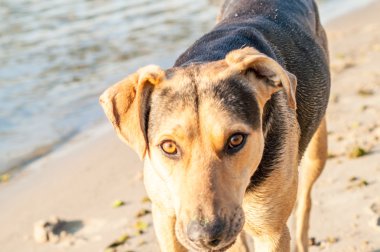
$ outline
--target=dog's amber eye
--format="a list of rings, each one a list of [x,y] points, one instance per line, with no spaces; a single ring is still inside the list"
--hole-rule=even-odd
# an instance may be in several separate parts
[[[177,148],[176,144],[172,141],[168,140],[169,141],[166,141],[161,144],[161,148],[166,154],[173,155],[177,154]]]
[[[238,146],[243,143],[244,137],[242,134],[238,134],[234,135],[230,138],[229,143],[229,147],[234,148]]]
[[[229,154],[233,154],[240,150],[244,145],[246,137],[246,135],[241,133],[237,133],[237,134],[232,135],[229,139],[227,143],[227,151]]]

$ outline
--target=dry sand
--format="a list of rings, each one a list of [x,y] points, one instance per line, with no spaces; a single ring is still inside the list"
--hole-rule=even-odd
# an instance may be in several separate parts
[[[138,213],[150,208],[149,203],[144,202],[145,193],[142,182],[141,163],[133,152],[119,141],[109,125],[107,124],[83,133],[55,152],[33,163],[8,182],[0,184],[0,251],[101,251],[124,234],[129,236],[125,244],[118,247],[117,251],[159,251],[154,236],[150,214],[137,218]],[[331,101],[328,111],[329,140],[331,157],[323,174],[317,183],[313,193],[314,199],[310,234],[314,238],[316,245],[311,246],[311,251],[380,251],[380,17],[380,2],[378,1],[363,9],[358,10],[330,23],[327,27],[331,51],[331,65],[333,76]],[[33,240],[33,225],[37,221],[51,216],[57,216],[68,222],[61,228],[67,233],[60,241],[38,244]],[[349,153],[360,147],[369,154],[356,158],[349,158]],[[122,200],[126,204],[117,208],[112,207],[114,200]]]

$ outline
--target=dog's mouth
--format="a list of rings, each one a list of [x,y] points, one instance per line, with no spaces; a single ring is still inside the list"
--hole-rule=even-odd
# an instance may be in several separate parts
[[[198,246],[194,244],[191,244],[191,248],[195,250],[195,251],[214,252],[223,252],[227,250],[232,247],[235,243],[236,242],[236,238],[234,239],[228,243],[224,245],[219,247],[211,248],[205,245],[201,246]]]
[[[216,249],[207,250],[207,251],[218,252],[222,252],[227,250],[232,247],[235,243],[236,242],[236,238],[234,239],[228,244],[223,247]]]
[[[182,232],[178,232],[177,230],[177,237],[180,241],[182,245],[183,245],[190,250],[188,251],[196,252],[194,251],[205,252],[222,252],[226,251],[234,245],[237,239],[235,238],[228,242],[224,242],[224,244],[216,247],[210,247],[204,244],[196,244],[192,242],[188,239],[183,236],[185,236]]]
[[[197,248],[196,251],[200,251],[215,252],[222,252],[226,251],[234,245],[236,241],[236,239],[233,240],[228,244],[220,248]]]

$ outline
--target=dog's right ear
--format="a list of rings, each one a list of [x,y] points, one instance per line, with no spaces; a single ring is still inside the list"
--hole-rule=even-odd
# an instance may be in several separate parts
[[[296,94],[297,80],[295,76],[287,71],[273,59],[261,53],[255,49],[250,47],[245,47],[245,48],[232,51],[227,55],[225,60],[230,67],[241,73],[248,73],[252,70],[257,75],[266,79],[267,85],[258,86],[256,87],[261,95],[262,100],[261,102],[263,106],[272,94],[282,89],[285,91],[289,107],[295,110],[296,108]]]
[[[140,158],[143,159],[146,153],[147,147],[146,124],[145,120],[147,111],[149,95],[155,85],[157,85],[161,82],[165,75],[164,71],[157,66],[151,65],[140,69],[135,73],[110,87],[101,95],[99,100],[104,110],[106,115],[112,124],[119,137],[136,151]]]

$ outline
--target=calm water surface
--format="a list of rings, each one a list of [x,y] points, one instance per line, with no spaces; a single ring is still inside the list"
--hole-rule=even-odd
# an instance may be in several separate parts
[[[0,171],[22,165],[29,160],[46,153],[79,131],[84,130],[104,117],[97,100],[98,96],[106,87],[145,64],[154,62],[168,68],[183,49],[213,25],[217,11],[217,7],[206,0],[159,0],[112,0],[0,0],[0,15],[3,19],[0,24]]]
[[[155,63],[168,68],[178,55],[197,38],[213,26],[218,8],[218,1],[202,0],[112,0],[0,0],[0,173],[8,169],[19,167],[34,159],[47,153],[77,133],[104,119],[103,114],[97,101],[98,95],[108,86],[145,64]],[[324,1],[321,11],[326,20],[346,9],[367,2],[356,0],[330,0]]]

